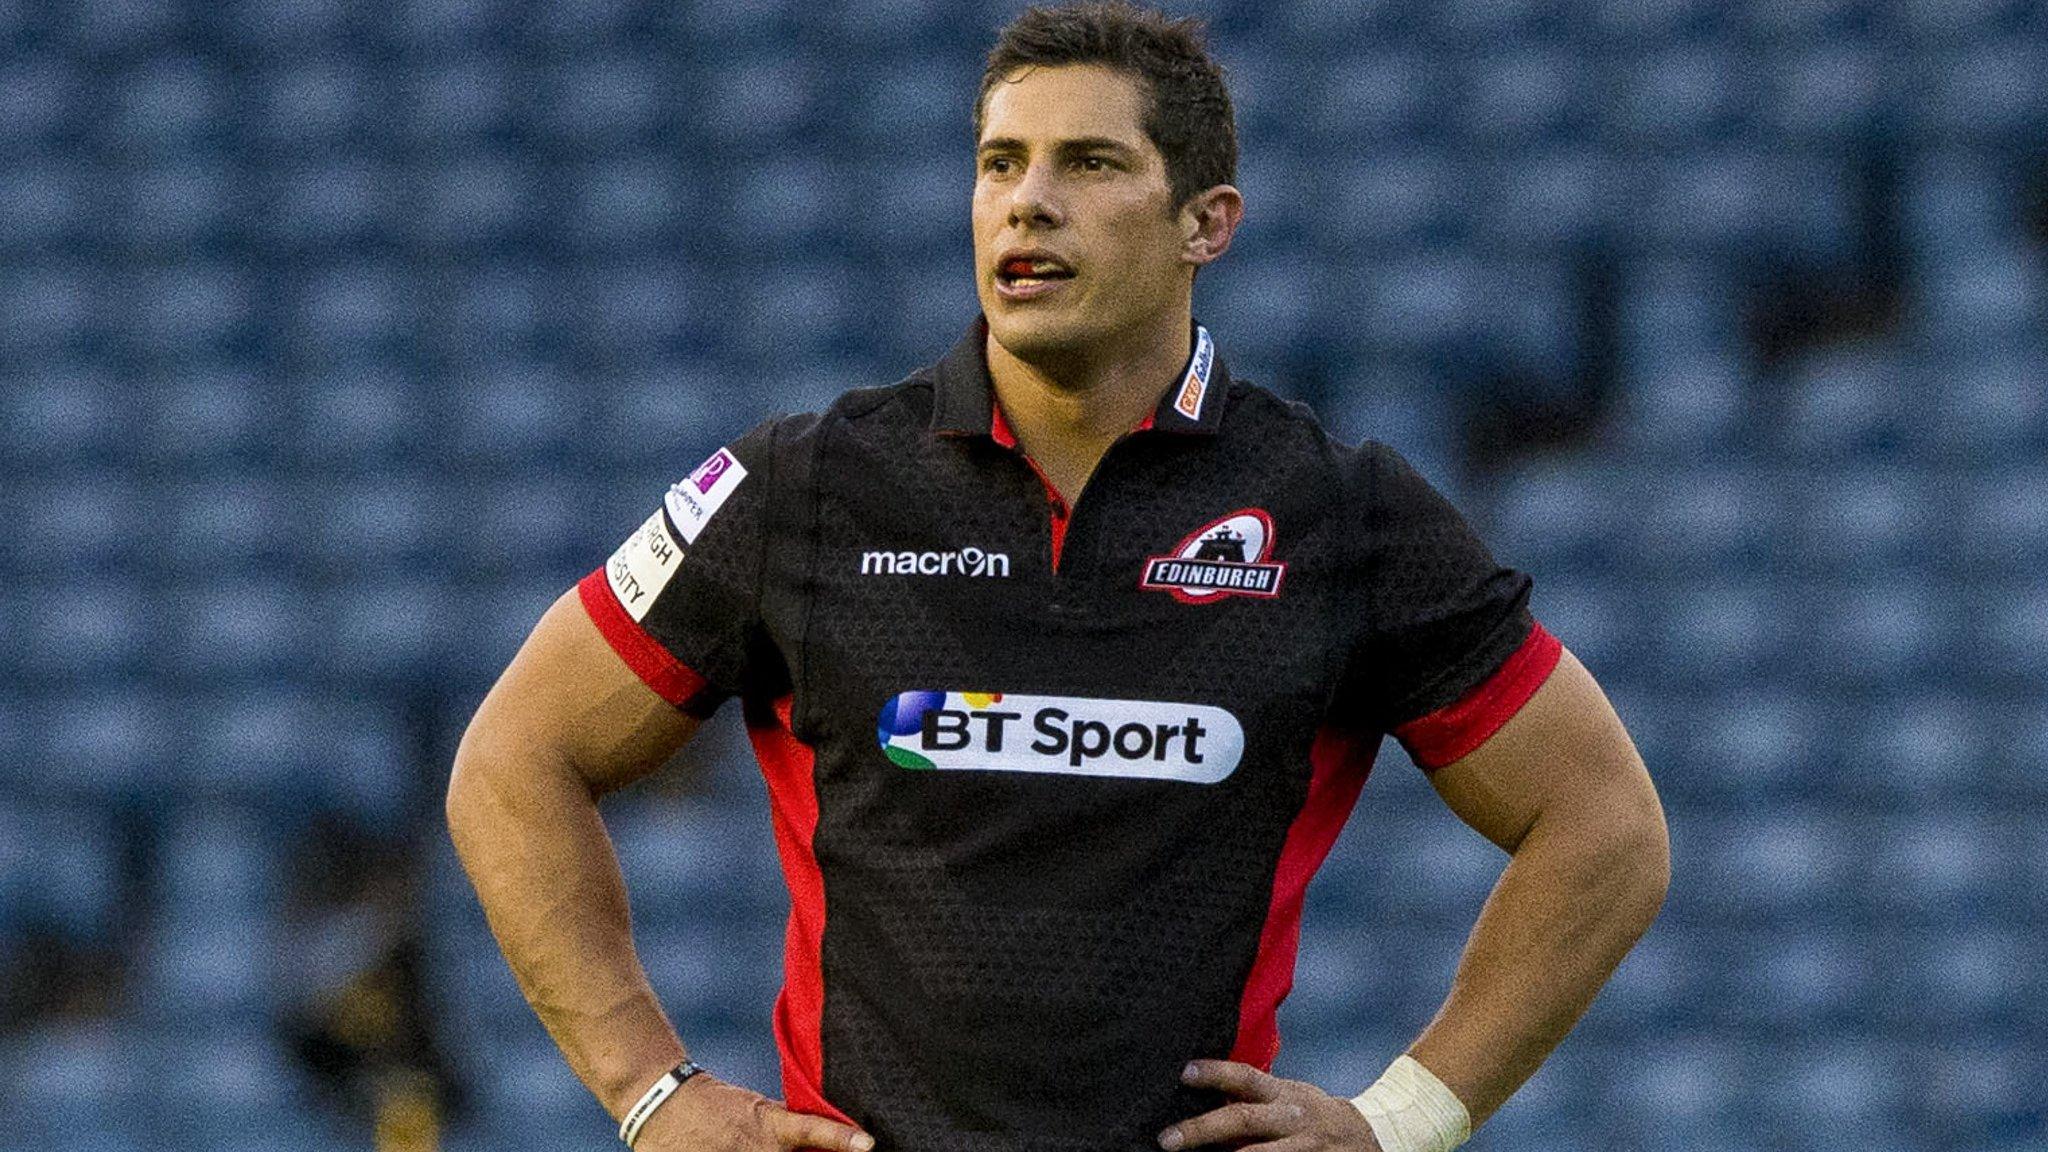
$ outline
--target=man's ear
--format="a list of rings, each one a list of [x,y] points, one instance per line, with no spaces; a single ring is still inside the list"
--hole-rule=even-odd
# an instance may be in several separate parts
[[[1178,210],[1184,240],[1183,257],[1189,264],[1199,267],[1215,260],[1227,250],[1244,213],[1242,194],[1233,185],[1215,185],[1193,196]]]

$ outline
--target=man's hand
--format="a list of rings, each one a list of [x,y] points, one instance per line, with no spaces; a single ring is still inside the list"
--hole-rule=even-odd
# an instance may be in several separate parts
[[[1181,1078],[1189,1085],[1219,1090],[1234,1098],[1235,1102],[1165,1129],[1158,1142],[1167,1152],[1219,1144],[1249,1152],[1383,1152],[1368,1123],[1352,1102],[1329,1095],[1312,1084],[1275,1077],[1244,1063],[1221,1060],[1193,1060]]]
[[[793,1112],[753,1091],[698,1073],[683,1084],[672,1097],[653,1112],[639,1133],[634,1152],[788,1152],[793,1149],[822,1149],[831,1152],[868,1152],[875,1144],[869,1135],[828,1118]]]

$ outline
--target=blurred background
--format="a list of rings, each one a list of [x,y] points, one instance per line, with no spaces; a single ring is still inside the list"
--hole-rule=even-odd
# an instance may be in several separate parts
[[[439,803],[453,746],[477,699],[549,600],[605,557],[675,477],[755,419],[898,378],[944,351],[975,312],[968,262],[969,101],[1006,0],[11,2],[0,3],[0,1147],[26,1149],[606,1149],[614,1137],[519,997],[445,841]],[[1238,97],[1248,222],[1197,302],[1235,372],[1312,403],[1346,436],[1389,440],[1458,500],[1504,559],[1537,575],[1536,610],[1608,685],[1665,792],[1678,870],[1665,914],[1559,1054],[1474,1141],[1475,1149],[2048,1149],[2048,363],[2048,12],[2022,0],[1288,0],[1201,4]],[[1312,897],[1279,1071],[1350,1095],[1427,1022],[1502,856],[1451,818],[1391,744]],[[769,1021],[785,909],[761,785],[728,710],[670,774],[608,802],[651,973],[698,1060],[777,1095]]]

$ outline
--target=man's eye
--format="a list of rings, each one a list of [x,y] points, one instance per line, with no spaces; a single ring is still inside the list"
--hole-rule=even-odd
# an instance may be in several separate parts
[[[1082,158],[1081,165],[1085,171],[1096,172],[1105,170],[1108,166],[1106,158],[1098,156],[1091,156]]]
[[[1011,170],[1012,162],[1010,158],[997,156],[988,158],[984,163],[984,170],[995,174],[1006,174]]]

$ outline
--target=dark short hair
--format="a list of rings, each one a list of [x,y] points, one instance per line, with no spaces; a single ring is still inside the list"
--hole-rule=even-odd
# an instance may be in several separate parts
[[[1055,7],[1030,7],[1002,30],[989,54],[974,110],[974,129],[979,139],[989,93],[1016,70],[1032,66],[1105,65],[1140,80],[1148,99],[1142,127],[1163,157],[1175,207],[1208,187],[1235,182],[1237,154],[1234,112],[1221,67],[1210,57],[1204,42],[1204,23],[1196,18],[1176,19],[1122,0],[1093,0]]]

